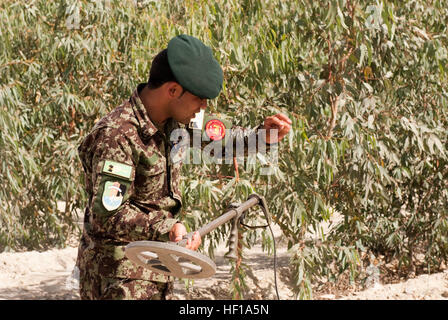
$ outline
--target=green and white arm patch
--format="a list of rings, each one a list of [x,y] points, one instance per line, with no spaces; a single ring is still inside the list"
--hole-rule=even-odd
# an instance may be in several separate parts
[[[102,171],[104,173],[122,178],[129,180],[131,180],[132,173],[133,167],[130,165],[125,164],[110,160],[105,160],[104,165]]]
[[[129,191],[131,187],[133,178],[134,166],[115,161],[105,159],[103,163],[99,162],[100,178],[96,199],[94,202],[93,209],[97,214],[103,214],[117,209],[128,199],[130,195]]]

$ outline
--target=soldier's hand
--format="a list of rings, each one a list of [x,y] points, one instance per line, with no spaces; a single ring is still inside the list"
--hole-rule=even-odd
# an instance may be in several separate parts
[[[291,128],[292,121],[284,114],[280,113],[270,116],[265,119],[263,129],[267,130],[266,131],[265,141],[270,144],[276,143],[283,139],[289,132]],[[279,131],[278,132],[277,138],[271,137],[270,132],[271,129],[275,129]]]
[[[182,240],[183,238],[187,233],[186,229],[184,225],[180,223],[176,223],[172,228],[169,234],[170,240],[174,242],[178,242]],[[197,250],[201,243],[202,242],[201,237],[198,232],[195,232],[192,237],[192,239],[188,239],[185,248],[193,250]]]

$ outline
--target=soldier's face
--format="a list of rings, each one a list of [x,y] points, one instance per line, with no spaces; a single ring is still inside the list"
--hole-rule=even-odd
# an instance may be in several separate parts
[[[188,124],[195,115],[198,112],[202,109],[205,109],[207,106],[207,99],[202,99],[194,95],[187,91],[182,94],[180,94],[178,98],[173,100],[171,107],[171,115],[173,119],[179,122],[184,124]]]

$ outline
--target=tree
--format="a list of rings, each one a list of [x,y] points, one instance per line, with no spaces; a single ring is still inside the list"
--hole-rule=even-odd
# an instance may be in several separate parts
[[[372,255],[387,262],[397,261],[400,272],[435,271],[447,261],[448,244],[447,197],[447,30],[448,10],[442,1],[362,1],[334,0],[323,3],[312,1],[247,0],[243,1],[61,1],[52,2],[35,1],[29,4],[4,1],[0,4],[0,136],[1,184],[5,187],[0,190],[0,249],[40,248],[64,244],[70,231],[77,229],[71,217],[84,203],[81,168],[76,152],[79,142],[99,118],[129,96],[138,81],[145,81],[149,71],[148,61],[176,34],[186,33],[196,36],[212,47],[224,70],[225,78],[223,92],[209,107],[233,117],[239,126],[256,126],[266,116],[281,110],[293,119],[293,131],[280,146],[278,164],[260,157],[255,164],[239,159],[237,180],[233,165],[188,165],[184,167],[183,193],[186,205],[183,218],[192,230],[216,217],[231,202],[245,200],[250,193],[256,192],[266,197],[273,218],[289,241],[293,273],[299,298],[310,298],[323,278],[335,281],[346,274],[353,281],[361,281],[365,275],[365,257]],[[241,234],[243,242],[242,254],[261,239],[268,250],[272,240],[264,231],[248,231]],[[229,226],[225,225],[207,238],[211,256],[217,243],[227,238]],[[235,269],[234,290],[244,298],[244,264]],[[337,211],[344,217],[328,234],[321,234],[321,224],[331,219]],[[58,201],[65,201],[65,210],[58,209]],[[259,215],[252,213],[247,218],[257,220]],[[272,171],[270,175],[261,174],[268,168]]]

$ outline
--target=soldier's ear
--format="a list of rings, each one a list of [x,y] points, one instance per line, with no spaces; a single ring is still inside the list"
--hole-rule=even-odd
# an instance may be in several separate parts
[[[166,88],[169,98],[179,98],[181,95],[183,91],[182,87],[176,82],[171,81],[166,83]]]

